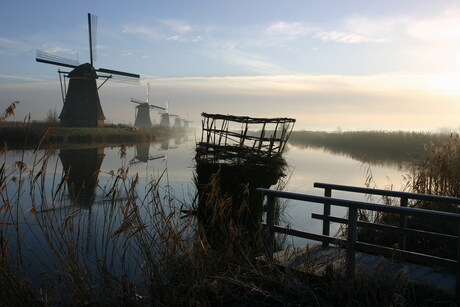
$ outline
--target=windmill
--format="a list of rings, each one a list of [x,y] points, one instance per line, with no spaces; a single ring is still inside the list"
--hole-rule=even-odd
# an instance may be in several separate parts
[[[175,119],[173,126],[173,128],[179,128],[183,127],[183,120],[179,117],[177,116]],[[170,116],[172,116],[171,114]]]
[[[161,120],[160,125],[164,127],[168,127],[169,128],[171,126],[170,121],[170,117],[179,117],[178,115],[174,114],[170,114],[169,111],[168,101],[166,101],[166,107],[164,112],[160,113],[161,115]]]
[[[146,102],[131,98],[131,102],[138,104],[136,107],[135,121],[134,125],[135,127],[144,128],[150,128],[152,125],[150,115],[150,110],[155,109],[166,110],[166,108],[161,107],[151,104],[149,104],[149,90],[150,86],[151,85],[147,84],[147,100]]]
[[[150,142],[146,144],[136,144],[135,147],[136,154],[130,162],[130,166],[139,163],[147,163],[152,160],[157,160],[165,157],[165,154],[163,154],[152,156],[149,152],[151,146]]]
[[[194,121],[192,121],[183,119],[182,122],[183,120],[183,128],[185,129],[189,129],[190,126],[188,125]]]
[[[38,62],[72,68],[72,71],[66,72],[58,70],[61,82],[61,92],[63,97],[64,103],[62,110],[59,116],[61,127],[103,127],[105,119],[99,99],[98,90],[106,81],[113,78],[120,80],[131,81],[139,79],[140,75],[103,68],[95,69],[93,63],[96,57],[96,39],[92,32],[96,30],[97,20],[97,16],[88,13],[89,50],[90,56],[90,63],[80,64],[74,60],[68,59],[50,54],[37,50],[36,61]],[[99,78],[106,78],[98,88],[96,81]],[[69,79],[68,89],[64,93],[65,83],[65,78]],[[64,88],[60,77],[62,73],[64,76]]]

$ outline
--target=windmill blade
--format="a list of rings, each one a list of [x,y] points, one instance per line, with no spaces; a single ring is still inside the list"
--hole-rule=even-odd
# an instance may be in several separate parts
[[[133,98],[131,98],[131,102],[139,104],[144,104],[147,103]]]
[[[150,89],[150,85],[151,84],[147,83],[147,92],[146,93],[147,103],[149,103]]]
[[[151,104],[149,106],[152,108],[157,108],[158,109],[165,110],[165,108]]]
[[[97,16],[92,14],[88,13],[88,28],[89,34],[90,64],[93,65],[93,62],[96,61],[96,42],[97,22]]]
[[[139,85],[140,83],[140,79],[136,78],[128,77],[117,75],[111,75],[111,77],[112,81],[117,82],[131,84],[135,85]]]
[[[63,57],[58,56],[38,50],[36,52],[36,61],[39,62],[50,64],[67,67],[71,68],[75,68],[80,65],[79,64],[77,60],[74,60]]]
[[[97,69],[98,72],[106,73],[108,74],[122,76],[131,78],[135,78],[139,79],[140,77],[140,75],[126,72],[119,71],[102,68]]]

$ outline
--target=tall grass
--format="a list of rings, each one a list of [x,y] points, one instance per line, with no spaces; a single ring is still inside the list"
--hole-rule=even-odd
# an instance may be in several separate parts
[[[337,132],[307,131],[293,131],[289,141],[289,145],[306,148],[321,148],[331,153],[344,155],[365,163],[382,164],[384,165],[389,164],[414,163],[424,158],[426,147],[435,146],[441,146],[449,139],[449,134],[423,132],[387,131],[359,131]]]
[[[426,147],[425,158],[418,162],[410,174],[406,175],[406,190],[414,193],[429,194],[453,197],[460,197],[460,140],[458,135],[450,135],[444,143],[438,146],[432,145]],[[457,259],[457,247],[440,240],[412,236],[407,241],[407,249],[412,251],[425,253],[444,258]],[[455,236],[458,236],[458,225],[454,223],[417,217],[410,217],[407,224],[409,228]],[[358,234],[361,241],[391,246],[398,246],[398,235],[393,233],[385,233],[362,228]],[[460,213],[460,208],[455,204],[450,204],[413,200],[409,205],[410,207],[430,210]],[[398,215],[385,213],[373,214],[364,210],[361,214],[364,219],[377,223],[398,226],[400,219]],[[395,203],[395,199],[385,197],[382,202],[388,205],[399,205],[399,202]]]
[[[166,179],[167,171],[148,182],[144,188],[140,187],[137,174],[131,174],[124,145],[120,147],[121,168],[104,174],[111,178],[107,184],[96,184],[98,200],[90,206],[80,204],[67,185],[68,174],[60,172],[56,164],[50,163],[52,151],[35,149],[32,161],[23,159],[7,164],[8,148],[4,146],[0,155],[0,306],[128,306],[199,305],[203,306],[226,305],[251,306],[296,305],[319,306],[329,305],[360,306],[414,305],[421,302],[427,304],[444,300],[439,295],[417,291],[406,282],[404,277],[372,280],[358,278],[351,281],[332,274],[321,279],[274,266],[270,263],[255,261],[253,246],[249,246],[236,225],[223,218],[221,212],[226,212],[225,206],[232,201],[218,191],[213,192],[208,205],[224,209],[215,211],[216,216],[209,218],[224,225],[220,239],[221,248],[211,244],[206,232],[192,216],[183,216],[183,212],[193,208],[193,196],[188,203],[176,198]]]
[[[189,216],[183,217],[182,211],[192,208],[174,197],[174,193],[162,184],[164,173],[158,178],[152,178],[145,188],[145,193],[139,193],[139,180],[137,174],[130,174],[123,147],[119,150],[123,164],[118,170],[110,172],[111,181],[103,186],[98,185],[98,194],[105,196],[97,204],[81,207],[69,194],[66,174],[54,173],[48,174],[48,169],[55,169],[55,165],[49,165],[49,152],[37,151],[35,160],[29,165],[22,161],[9,166],[3,161],[0,173],[0,195],[3,204],[0,209],[0,301],[9,306],[99,305],[103,306],[220,305],[321,305],[376,306],[416,302],[420,295],[402,278],[396,283],[392,280],[347,280],[337,275],[326,276],[322,279],[279,268],[269,263],[255,261],[254,246],[248,246],[243,232],[222,215],[229,200],[216,190],[211,202],[219,209],[211,219],[227,226],[220,228],[220,246],[206,233],[197,220]],[[55,181],[50,191],[46,191],[48,180]],[[440,300],[438,296],[429,299]]]

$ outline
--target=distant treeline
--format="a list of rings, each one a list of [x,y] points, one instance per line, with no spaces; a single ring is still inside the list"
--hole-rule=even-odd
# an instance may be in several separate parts
[[[433,146],[439,147],[445,144],[452,136],[451,134],[422,132],[411,132],[397,131],[393,132],[383,131],[361,131],[339,132],[305,131],[293,131],[289,140],[289,144],[301,148],[321,148],[331,153],[344,155],[354,159],[365,163],[380,164],[391,164],[418,161],[424,157],[427,151]]]
[[[110,143],[117,144],[122,143],[126,144],[152,141],[158,139],[168,138],[177,132],[173,129],[166,129],[157,125],[151,129],[120,128],[116,127],[108,128],[83,128],[79,127],[69,128],[38,126],[26,126],[0,126],[0,146],[6,143],[8,147],[16,148],[17,147],[24,148],[36,145],[40,143],[45,144],[84,143]]]

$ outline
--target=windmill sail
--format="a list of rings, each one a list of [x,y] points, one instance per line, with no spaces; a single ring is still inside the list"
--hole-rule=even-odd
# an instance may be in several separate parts
[[[97,57],[96,56],[96,42],[97,22],[97,16],[92,14],[88,13],[88,21],[89,35],[90,63],[92,66],[95,60],[96,62]]]
[[[38,50],[36,52],[36,61],[39,62],[50,64],[67,67],[71,68],[75,68],[80,65],[78,61],[58,56]]]
[[[140,78],[140,75],[136,74],[119,71],[102,68],[100,68],[96,71],[104,73],[117,75],[134,78]]]
[[[133,98],[132,99],[131,97],[131,102],[139,104],[144,104],[148,102],[141,101]]]

